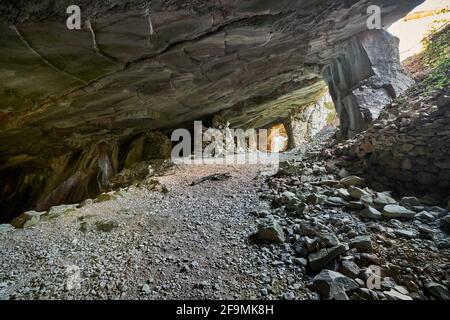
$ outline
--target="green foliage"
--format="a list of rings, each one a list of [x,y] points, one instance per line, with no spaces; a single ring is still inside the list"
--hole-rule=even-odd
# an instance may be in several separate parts
[[[337,117],[337,113],[336,112],[334,103],[330,102],[326,102],[325,101],[324,106],[328,111],[326,118],[326,121],[327,125],[330,125],[334,123]]]
[[[450,84],[450,28],[450,24],[448,23],[439,29],[432,28],[422,41],[425,49],[422,58],[422,64],[427,67],[432,69],[432,72],[424,79],[422,84],[426,92],[427,91],[441,90]]]
[[[450,29],[450,24],[448,23],[439,28],[433,27],[427,34],[422,41],[424,49],[422,52],[417,55],[412,57],[407,61],[405,63],[410,71],[425,72],[426,76],[415,86],[410,89],[409,92],[419,91],[417,92],[427,93],[441,90],[450,84]]]
[[[330,112],[327,114],[326,121],[327,125],[330,125],[334,124],[335,120],[336,120],[337,116],[336,112]]]
[[[422,64],[429,68],[433,68],[438,67],[442,64],[448,62],[450,55],[450,23],[447,23],[442,27],[438,29],[434,27],[427,34],[422,41],[424,49],[424,53],[422,59]]]
[[[326,109],[331,110],[335,110],[335,108],[334,103],[330,102],[325,102],[324,105]]]
[[[423,84],[426,89],[424,90],[428,91],[441,90],[446,87],[450,85],[450,59],[446,59],[441,63],[424,79]]]

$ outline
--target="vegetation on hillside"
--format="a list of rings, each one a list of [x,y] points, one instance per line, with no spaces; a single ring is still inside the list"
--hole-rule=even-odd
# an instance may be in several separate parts
[[[419,86],[425,91],[441,90],[450,85],[450,22],[439,28],[432,28],[424,38],[422,42],[424,50],[420,53],[408,59],[404,62],[405,67],[410,71],[419,82]]]

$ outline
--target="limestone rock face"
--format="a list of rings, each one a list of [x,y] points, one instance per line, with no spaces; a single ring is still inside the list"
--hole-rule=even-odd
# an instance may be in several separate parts
[[[369,46],[380,43],[387,45],[395,42],[382,31],[367,32],[367,6],[375,4],[381,5],[384,24],[390,24],[402,17],[424,0],[402,1],[390,0],[341,2],[308,0],[302,1],[287,0],[275,1],[253,0],[169,1],[81,0],[77,2],[82,10],[81,30],[69,30],[66,26],[66,9],[71,1],[31,0],[0,3],[0,179],[0,220],[8,221],[19,213],[40,206],[43,210],[55,204],[75,202],[99,192],[117,171],[133,162],[144,146],[137,140],[151,130],[175,129],[198,119],[207,119],[219,113],[230,122],[230,127],[260,128],[282,121],[313,103],[322,95],[326,85],[322,78],[321,70],[340,56],[355,53],[369,52]],[[378,83],[388,86],[390,94],[404,87],[393,84],[390,88],[384,79],[402,80],[401,71],[395,71],[385,78],[386,70],[380,70]],[[351,132],[362,127],[362,123],[352,121]],[[368,76],[367,59],[363,62],[362,74]],[[347,104],[340,103],[337,111],[348,110]],[[357,82],[364,80],[364,76],[355,74]],[[328,82],[336,79],[329,72]],[[359,47],[348,54],[348,48]]]
[[[334,120],[335,111],[334,111],[334,107],[331,101],[331,96],[327,93],[317,101],[315,103],[305,107],[299,112],[290,116],[286,122],[289,133],[290,140],[289,143],[290,147],[298,147],[310,141],[321,129],[330,124],[329,121]],[[331,105],[333,109],[329,109]]]

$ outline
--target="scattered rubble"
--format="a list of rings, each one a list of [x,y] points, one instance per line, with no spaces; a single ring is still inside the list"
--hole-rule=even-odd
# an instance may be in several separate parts
[[[275,256],[282,254],[284,246],[290,245],[296,263],[303,268],[302,277],[304,281],[313,283],[311,288],[318,291],[323,299],[403,300],[424,299],[445,299],[449,284],[448,277],[449,264],[448,257],[448,225],[450,214],[446,208],[439,206],[439,202],[426,197],[409,196],[397,197],[395,193],[388,190],[374,190],[363,177],[345,174],[335,165],[335,161],[326,151],[329,147],[331,131],[323,131],[323,139],[319,136],[315,144],[311,144],[306,151],[302,151],[302,162],[289,161],[281,165],[283,172],[277,176],[266,179],[271,189],[261,196],[272,204],[272,212],[268,214],[275,217],[283,227],[285,242],[272,247]]]

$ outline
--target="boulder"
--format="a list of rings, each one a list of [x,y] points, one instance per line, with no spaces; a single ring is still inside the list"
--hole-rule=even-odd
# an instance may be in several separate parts
[[[314,205],[319,204],[320,200],[319,196],[317,194],[313,193],[309,195],[308,196],[306,199],[306,203],[309,205]]]
[[[333,271],[329,270],[322,270],[313,280],[313,284],[315,288],[320,294],[324,299],[344,300],[348,299],[346,292],[353,291],[359,288],[359,285],[352,279],[338,272]]]
[[[363,195],[368,196],[370,196],[370,194],[366,191],[362,189],[355,186],[351,186],[348,188],[348,192],[352,198],[359,200]]]
[[[11,231],[15,229],[11,224],[0,224],[0,234],[3,233],[7,233],[5,232]]]
[[[420,200],[418,198],[414,197],[403,197],[400,201],[400,205],[404,206],[408,208],[410,208],[417,207],[422,205]]]
[[[331,262],[346,251],[345,246],[343,245],[339,245],[334,247],[328,248],[324,248],[320,250],[309,255],[308,259],[310,266],[313,271],[319,271],[323,269],[328,266]]]
[[[414,217],[417,219],[423,222],[424,223],[430,223],[436,220],[437,217],[431,213],[426,211],[421,211]]]
[[[370,236],[366,235],[362,235],[354,238],[350,240],[349,247],[351,248],[355,248],[358,250],[366,252],[370,252],[374,249],[373,248],[372,242]]]
[[[303,222],[299,224],[296,230],[297,233],[302,236],[312,236],[312,237],[316,236],[317,230],[317,229],[316,225],[307,222]]]
[[[391,289],[395,288],[397,285],[393,278],[388,277],[384,277],[380,284],[382,290],[386,290],[389,291]]]
[[[285,202],[286,203],[295,198],[296,198],[296,195],[294,193],[289,191],[284,191],[286,192],[283,192],[281,196],[282,198]]]
[[[417,234],[415,230],[411,229],[396,229],[395,228],[394,233],[396,236],[405,238],[410,239],[417,237]]]
[[[380,300],[376,291],[365,288],[360,288],[356,290],[352,296],[352,301],[353,299],[356,300]]]
[[[415,217],[416,213],[416,212],[413,211],[405,208],[405,207],[398,205],[385,205],[382,213],[384,217],[389,218],[398,218],[411,219]]]
[[[309,253],[310,252],[314,252],[320,249],[317,238],[311,239],[313,238],[305,237],[304,240],[305,245]]]
[[[30,227],[36,224],[40,221],[40,217],[46,212],[28,211],[23,213],[19,216],[15,218],[11,221],[11,225],[16,228],[25,228]]]
[[[360,210],[364,209],[364,204],[360,201],[350,201],[346,206],[347,209],[352,210]]]
[[[441,218],[440,222],[440,226],[443,231],[448,234],[450,234],[450,215],[444,216],[446,217]]]
[[[346,169],[344,168],[343,168],[339,171],[338,176],[341,178],[345,178],[349,176],[350,176],[350,175]]]
[[[305,203],[297,199],[293,199],[286,205],[286,209],[290,215],[295,215],[299,216],[303,215],[308,208],[308,205]]]
[[[341,184],[347,188],[348,188],[351,186],[363,186],[365,183],[365,179],[362,178],[357,176],[349,176],[340,180],[340,184]]]
[[[284,233],[281,227],[276,220],[272,218],[268,218],[261,221],[258,225],[258,230],[256,234],[256,238],[260,241],[266,241],[272,243],[284,243],[285,241]]]
[[[40,220],[40,216],[38,215],[34,215],[36,216],[33,216],[28,220],[24,223],[23,228],[28,228],[33,226],[39,223]]]
[[[279,197],[274,200],[274,206],[277,207],[281,206],[286,205],[291,202],[297,199],[295,194],[289,191],[284,191]]]
[[[360,198],[360,200],[364,205],[369,206],[373,206],[373,199],[372,195],[362,195]]]
[[[347,261],[343,261],[339,268],[339,272],[340,272],[346,276],[347,276],[353,279],[357,278],[361,271],[361,270],[357,264],[352,261],[346,260]]]
[[[351,200],[350,193],[346,190],[348,189],[342,188],[340,188],[336,190],[336,193],[338,197],[348,200]]]
[[[308,249],[306,248],[306,244],[304,240],[302,239],[301,239],[297,241],[292,246],[296,256],[299,257],[304,258],[308,256]]]
[[[366,141],[365,143],[364,141],[364,143],[360,145],[360,148],[367,154],[373,153],[375,150],[375,149],[372,143]]]
[[[377,220],[382,219],[383,216],[381,212],[380,213],[377,209],[370,207],[368,207],[363,210],[359,212],[359,216],[365,218],[373,219]]]
[[[448,289],[444,286],[438,283],[430,281],[429,281],[424,284],[424,287],[428,293],[429,293],[434,297],[440,300],[450,300],[450,293]]]
[[[347,204],[347,202],[343,199],[340,197],[329,197],[324,203],[325,205],[333,207],[339,207],[346,206]]]
[[[320,248],[329,248],[338,246],[340,243],[340,242],[336,236],[332,233],[326,233],[322,232],[318,234],[317,243],[318,244]]]
[[[376,196],[373,200],[373,203],[376,209],[380,210],[383,209],[386,205],[390,205],[395,204],[397,203],[395,199],[391,197],[390,193],[386,192],[377,192]]]

